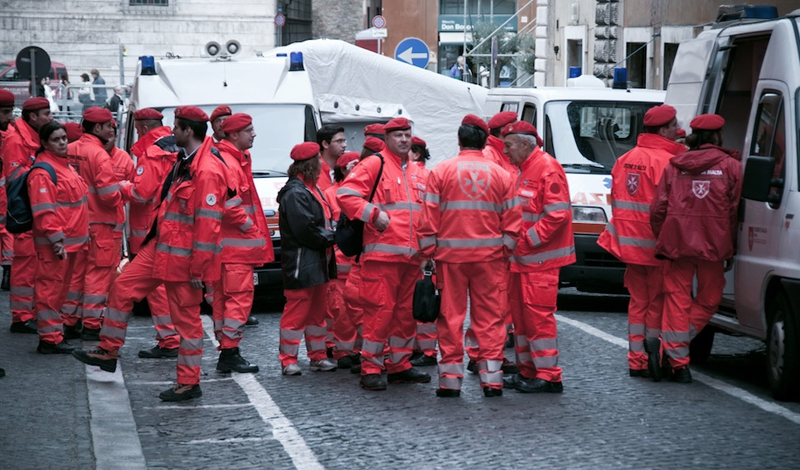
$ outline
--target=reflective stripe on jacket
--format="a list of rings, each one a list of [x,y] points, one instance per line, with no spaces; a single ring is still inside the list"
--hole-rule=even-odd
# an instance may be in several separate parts
[[[78,172],[88,187],[89,224],[101,223],[113,225],[122,224],[124,219],[119,211],[122,200],[119,188],[119,183],[113,169],[111,158],[104,148],[99,138],[92,134],[84,133],[79,140],[69,144],[68,149],[68,157],[71,163],[75,164]]]

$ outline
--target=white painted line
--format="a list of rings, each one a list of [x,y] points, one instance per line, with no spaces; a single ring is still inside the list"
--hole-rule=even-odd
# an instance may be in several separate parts
[[[195,440],[182,443],[188,445],[207,444],[224,444],[244,442],[262,442],[266,440],[265,438],[233,438],[229,439],[215,439]]]
[[[155,409],[159,410],[168,409],[178,409],[182,410],[191,409],[224,409],[235,408],[254,407],[250,402],[246,404],[222,404],[200,405],[190,406],[192,405],[173,405],[155,406],[151,406],[143,407],[143,409]]]
[[[247,395],[249,400],[254,406],[264,422],[272,428],[274,437],[279,441],[292,460],[295,468],[305,470],[325,470],[290,420],[284,416],[269,394],[254,377],[252,374],[243,374],[233,373],[232,377]],[[214,334],[212,320],[207,316],[202,316],[204,328],[214,345],[219,346]]]
[[[94,366],[85,366],[86,372],[90,415],[90,426],[94,456],[96,460],[96,470],[112,469],[128,469],[132,470],[147,469],[136,425],[133,416],[129,397],[122,374],[119,362],[116,370],[112,375]]]
[[[777,415],[793,422],[800,425],[800,414],[794,412],[778,404],[758,397],[744,390],[729,384],[696,371],[692,371],[693,379],[700,381],[711,387],[723,392],[770,413]],[[626,340],[610,335],[587,324],[579,321],[567,318],[562,315],[556,315],[557,320],[575,327],[585,332],[616,345],[627,349],[628,345]]]
[[[175,385],[175,381],[132,381],[131,384],[136,385]],[[231,378],[207,379],[200,379],[204,383],[231,381],[235,379],[232,376]]]

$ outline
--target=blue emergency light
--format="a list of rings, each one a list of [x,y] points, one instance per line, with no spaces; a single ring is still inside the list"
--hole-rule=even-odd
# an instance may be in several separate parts
[[[142,64],[141,75],[156,75],[155,65],[155,61],[153,56],[140,56],[139,59]]]
[[[570,66],[569,69],[569,77],[567,78],[576,78],[580,76],[582,71],[580,66]]]
[[[627,89],[627,68],[622,67],[614,68],[614,75],[612,89]]]
[[[289,71],[303,71],[304,69],[303,60],[303,56],[302,52],[291,52],[290,57],[290,67]]]

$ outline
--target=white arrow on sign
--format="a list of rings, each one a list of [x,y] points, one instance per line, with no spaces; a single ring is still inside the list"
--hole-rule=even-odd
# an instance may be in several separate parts
[[[428,58],[428,54],[424,52],[420,53],[414,53],[412,47],[410,47],[396,56],[399,58],[399,59],[408,63],[411,65],[414,59],[423,59]]]

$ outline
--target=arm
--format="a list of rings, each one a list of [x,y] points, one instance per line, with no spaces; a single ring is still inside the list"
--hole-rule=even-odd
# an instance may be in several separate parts
[[[567,224],[571,222],[572,214],[569,199],[569,191],[565,175],[554,171],[544,177],[542,181],[541,191],[542,195],[542,205],[540,217],[526,233],[527,240],[534,248],[547,243],[560,230]]]
[[[119,190],[120,186],[115,174],[114,175],[112,160],[107,154],[98,152],[93,159],[93,166],[94,186],[97,196],[103,204],[109,207],[117,207],[122,201],[122,197]]]
[[[337,193],[337,200],[343,213],[351,220],[361,220],[366,223],[375,223],[381,211],[378,207],[367,201],[377,177],[381,162],[377,157],[370,157],[359,163],[343,182]]]
[[[504,253],[507,258],[513,253],[519,240],[522,227],[522,209],[521,202],[516,194],[515,183],[510,176],[507,180],[507,185],[503,201],[503,209],[501,215],[501,222],[500,227],[503,235]]]
[[[426,191],[423,196],[422,206],[417,233],[421,258],[426,259],[432,258],[435,252],[437,243],[437,239],[440,223],[440,187],[438,173],[432,172],[429,176],[426,185]]]
[[[224,168],[217,168],[213,167],[200,169],[194,176],[196,188],[194,195],[195,200],[193,244],[190,272],[191,279],[203,279],[213,260],[215,252],[221,241],[221,226],[228,189],[222,172]],[[212,160],[216,158],[208,155],[202,155]]]
[[[167,155],[151,155],[147,151],[144,156],[138,160],[138,165],[134,170],[134,175],[130,183],[121,186],[121,192],[124,199],[129,202],[141,204],[146,204],[158,197],[164,180],[172,165],[168,165],[161,162]]]
[[[297,239],[300,244],[319,251],[326,249],[334,244],[334,232],[325,228],[324,222],[320,225],[314,214],[312,204],[319,204],[312,194],[306,191],[292,191],[285,196],[287,196],[282,202],[281,207],[284,207],[286,212],[286,218],[293,236]]]
[[[33,217],[33,222],[34,226],[51,244],[65,240],[64,228],[59,221],[56,215],[57,206],[56,203],[56,188],[47,172],[43,170],[37,170],[28,175],[27,183],[29,196]]]
[[[651,203],[650,210],[650,222],[655,236],[657,239],[667,214],[669,193],[670,191],[672,167],[668,166],[664,171],[656,190],[656,195]]]

